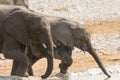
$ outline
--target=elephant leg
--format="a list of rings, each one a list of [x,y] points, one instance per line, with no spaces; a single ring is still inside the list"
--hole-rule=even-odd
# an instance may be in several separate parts
[[[69,65],[70,67],[72,63],[71,52],[72,52],[71,49],[67,49],[64,45],[59,46],[57,48],[59,56],[60,54],[61,59],[61,63],[59,64],[60,72],[61,73],[66,73],[68,69]]]
[[[30,59],[30,63],[28,67],[28,71],[27,71],[30,76],[34,76],[33,70],[32,67],[32,62],[30,58],[28,59]]]
[[[27,69],[29,64],[27,63],[29,63],[29,59],[25,56],[24,55],[24,54],[19,52],[19,51],[12,50],[8,50],[4,52],[5,58],[9,59],[13,59],[14,60],[19,62],[17,63],[19,63],[17,68],[15,72],[15,75],[26,77],[29,75],[26,73],[26,71]],[[16,53],[17,53],[17,54],[16,55]]]
[[[31,51],[29,50],[30,51],[27,55],[30,61],[30,64],[28,68],[28,71],[27,71],[29,75],[33,76],[33,74],[32,65],[38,61],[40,59],[44,57],[48,58],[47,59],[47,65],[50,65],[51,61],[50,62],[51,57],[48,57],[50,56],[46,54],[46,55],[37,56],[37,57],[33,55]],[[47,74],[44,76],[42,77],[47,77],[45,76],[49,74]],[[48,69],[50,68],[46,68]],[[48,71],[49,70],[47,70],[47,71]]]
[[[44,57],[46,57],[41,55],[36,57],[33,55],[34,53],[33,54],[31,50],[29,46],[27,55],[28,56],[30,64],[29,63],[28,71],[27,71],[30,76],[34,76],[33,72],[32,65],[38,61],[40,59]]]
[[[65,57],[67,61],[67,62],[66,64],[63,60],[61,64],[59,64],[59,66],[61,70],[60,72],[63,73],[67,73],[67,71],[69,67],[70,66],[71,66],[73,61],[71,55],[72,57],[72,49],[71,48],[67,48],[67,54],[65,54],[66,57]],[[63,56],[64,56],[65,55],[63,55]]]
[[[29,59],[30,65],[29,63],[28,70],[29,71],[27,71],[30,76],[31,76],[35,75],[33,73],[32,65],[33,61],[33,57],[34,57],[30,49],[29,47],[27,55]]]
[[[3,44],[2,39],[1,35],[0,34],[0,53],[2,53],[2,44],[3,46],[2,42]]]
[[[5,36],[3,46],[3,51],[5,58],[10,59],[12,59],[18,62],[19,63],[17,68],[15,72],[15,75],[26,77],[28,76],[27,71],[29,63],[29,60],[27,56],[25,56],[25,54],[21,51],[20,47],[20,43],[18,43],[15,39],[10,36]],[[13,65],[14,67],[14,64]]]
[[[13,60],[12,70],[11,71],[11,75],[16,75],[15,71],[16,71],[19,65],[19,62],[15,60]]]
[[[27,55],[29,59],[30,65],[29,63],[28,70],[29,71],[27,71],[30,76],[34,76],[33,69],[32,70],[32,65],[38,61],[38,60],[42,58],[38,58],[36,57],[32,54],[28,53],[28,55]]]
[[[13,60],[12,70],[11,71],[11,75],[16,75],[15,71],[16,71],[19,65],[19,62],[15,60]],[[21,49],[24,53],[25,51],[25,47],[23,46],[21,46]]]

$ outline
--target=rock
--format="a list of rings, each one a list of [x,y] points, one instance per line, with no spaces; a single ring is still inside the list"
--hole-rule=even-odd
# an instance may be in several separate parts
[[[69,76],[69,74],[65,73],[67,74],[60,73],[58,73],[54,76],[61,78],[68,78]]]

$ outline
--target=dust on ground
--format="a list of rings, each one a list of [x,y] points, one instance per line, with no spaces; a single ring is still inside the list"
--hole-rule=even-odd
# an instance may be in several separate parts
[[[84,22],[84,24],[88,30],[91,34],[99,34],[106,35],[106,36],[111,33],[118,32],[120,32],[120,20],[106,20],[104,21],[88,21]],[[81,53],[81,51],[78,51],[76,54],[75,51],[73,51],[74,53],[73,52],[73,63],[71,67],[70,67],[68,71],[69,73],[72,72],[77,72],[84,71],[90,68],[98,67],[98,66],[91,56],[84,54],[86,55],[80,55]],[[111,52],[112,54],[104,52],[105,53],[101,55],[101,53],[99,56],[105,66],[107,66],[111,64],[118,63],[120,62],[120,52],[119,50],[115,52]],[[40,60],[36,63],[33,66],[33,68],[35,76],[39,76],[45,73],[46,67],[47,66],[46,59],[42,59]],[[12,61],[10,60],[0,60],[0,75],[10,75],[11,68],[12,64]],[[54,69],[52,75],[53,76],[57,73],[59,72],[59,68],[58,66],[60,62],[59,60],[55,60],[54,67]],[[94,49],[97,51],[97,48]],[[75,56],[74,55],[78,55],[77,57]]]
[[[110,20],[105,20],[101,21],[103,20],[99,21],[85,21],[84,23],[87,28],[90,32],[91,33],[95,33],[104,34],[102,35],[107,34],[114,32],[120,32],[120,19],[112,19]]]
[[[0,0],[0,4],[10,4],[9,1],[5,0]]]

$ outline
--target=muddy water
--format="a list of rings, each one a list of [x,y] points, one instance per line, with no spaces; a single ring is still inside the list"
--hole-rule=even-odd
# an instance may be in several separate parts
[[[96,68],[88,69],[87,71],[83,72],[72,73],[64,75],[59,73],[60,74],[56,74],[57,78],[58,77],[60,78],[57,80],[120,80],[120,64],[116,63],[117,64],[110,65],[106,67],[107,72],[112,76],[109,78],[104,74],[103,73],[100,68]],[[54,80],[56,78],[52,79]]]
[[[111,76],[112,77],[108,78],[103,74],[95,75],[83,75],[79,76],[76,74],[77,75],[72,75],[66,78],[52,79],[49,80],[120,80],[120,73],[116,74],[111,74]]]
[[[44,80],[120,80],[120,73],[113,74],[112,73],[110,78],[108,78],[103,74],[92,75],[86,74],[88,75],[85,74],[79,75],[79,73],[73,73],[75,74],[71,74],[67,76],[63,76],[66,78],[60,77],[62,76],[56,77],[54,77],[46,79]],[[43,80],[39,77],[32,77],[24,78],[16,76],[0,76],[0,80]]]

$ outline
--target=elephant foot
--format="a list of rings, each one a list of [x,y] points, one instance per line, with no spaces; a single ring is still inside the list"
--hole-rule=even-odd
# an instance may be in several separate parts
[[[42,75],[41,78],[44,79],[48,77],[48,75]]]
[[[67,56],[66,58],[66,62],[64,61],[63,60],[61,64],[59,64],[60,72],[61,73],[65,74],[65,72],[66,74],[69,67],[70,66],[72,65],[72,61],[73,62],[71,57]]]
[[[29,76],[34,76],[33,72],[32,74],[29,74]]]
[[[17,73],[17,71],[15,75],[22,77],[28,77],[29,76],[27,72],[23,73],[25,74],[19,73]]]
[[[60,73],[66,74],[64,73],[67,73],[68,67],[70,67],[65,64],[61,63],[60,65],[59,63]]]
[[[32,69],[29,69],[28,72],[29,76],[34,76]]]

